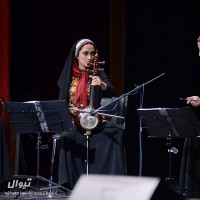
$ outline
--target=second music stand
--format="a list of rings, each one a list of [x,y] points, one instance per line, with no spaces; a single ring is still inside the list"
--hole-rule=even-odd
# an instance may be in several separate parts
[[[56,144],[56,140],[59,136],[57,135],[64,134],[72,129],[72,122],[66,100],[52,100],[50,101],[41,101],[19,102],[7,102],[6,104],[9,120],[12,126],[14,134],[28,134],[33,133],[37,134],[37,173],[35,177],[37,180],[37,185],[36,190],[43,190],[39,186],[39,180],[44,181],[49,183],[49,188],[51,192],[54,185],[70,193],[70,190],[53,182],[53,172],[54,160]],[[53,139],[53,143],[51,163],[50,176],[49,180],[39,175],[40,163],[40,151],[41,135],[46,133],[54,133]],[[30,176],[27,177],[31,178]],[[19,176],[21,175],[16,175]]]
[[[168,176],[165,180],[173,180],[172,176],[171,175],[172,168],[171,163],[171,153],[177,153],[173,151],[175,148],[172,147],[172,138],[178,138],[195,137],[200,134],[200,126],[198,121],[194,113],[191,108],[192,107],[185,107],[183,108],[157,108],[137,109],[137,113],[141,118],[143,124],[143,128],[147,129],[148,134],[149,133],[150,137],[159,138],[167,138],[167,143],[169,147],[168,151],[169,153],[169,172]]]

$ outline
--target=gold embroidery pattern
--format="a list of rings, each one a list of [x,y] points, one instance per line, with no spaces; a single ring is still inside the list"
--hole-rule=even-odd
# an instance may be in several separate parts
[[[72,81],[70,85],[69,96],[69,102],[68,106],[71,107],[76,107],[76,103],[75,98],[76,100],[75,95],[76,90],[79,80],[79,78],[72,77]],[[88,102],[90,98],[90,85],[88,81]],[[71,110],[71,113],[74,114],[74,111]]]

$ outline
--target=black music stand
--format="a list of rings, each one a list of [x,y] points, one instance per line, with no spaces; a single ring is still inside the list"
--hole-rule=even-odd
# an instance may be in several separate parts
[[[172,167],[171,166],[171,153],[175,153],[177,152],[173,152],[172,142],[172,138],[177,138],[194,137],[200,134],[200,125],[194,113],[191,108],[192,107],[186,107],[182,108],[157,108],[137,109],[138,116],[139,115],[140,116],[143,124],[143,128],[146,128],[148,133],[149,133],[150,137],[163,138],[167,138],[167,144],[169,147],[168,151],[169,153],[169,175],[170,176],[165,179],[170,181],[174,179],[171,176]]]
[[[56,139],[58,139],[60,134],[65,134],[65,132],[72,130],[72,122],[66,100],[52,100],[50,101],[41,101],[19,102],[7,102],[6,104],[9,120],[12,126],[14,134],[27,134],[34,133],[38,135],[37,144],[37,175],[34,177],[37,181],[37,185],[36,190],[43,190],[39,186],[39,180],[44,181],[49,183],[50,193],[52,190],[52,188],[58,187],[70,193],[70,190],[54,182],[53,181],[53,176],[54,160],[56,144]],[[51,163],[50,176],[49,180],[39,175],[40,164],[40,153],[41,135],[46,133],[54,133],[53,140]],[[28,178],[32,178],[29,175]],[[20,175],[15,175],[19,177]],[[26,176],[21,176],[22,178]]]

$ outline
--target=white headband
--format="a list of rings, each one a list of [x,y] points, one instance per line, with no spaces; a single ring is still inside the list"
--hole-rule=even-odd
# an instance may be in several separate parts
[[[78,53],[80,49],[84,44],[89,43],[93,44],[94,46],[94,44],[91,40],[87,39],[83,39],[79,41],[76,45],[75,53],[75,57],[79,56],[78,55]]]

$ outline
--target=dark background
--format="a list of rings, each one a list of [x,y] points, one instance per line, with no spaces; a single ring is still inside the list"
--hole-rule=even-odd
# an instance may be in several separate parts
[[[80,38],[89,38],[95,41],[100,51],[100,55],[107,62],[106,71],[109,76],[109,56],[110,48],[109,44],[111,35],[110,36],[109,20],[111,7],[108,0],[92,1],[42,0],[11,0],[11,7],[11,101],[46,100],[58,99],[58,92],[57,81],[72,44]],[[134,84],[139,85],[145,83],[163,73],[166,73],[162,77],[146,85],[145,84],[143,108],[160,107],[164,107],[173,108],[186,106],[185,102],[181,102],[178,98],[198,94],[199,84],[198,78],[199,74],[199,61],[196,40],[200,34],[200,28],[199,24],[200,14],[199,10],[200,6],[200,1],[167,3],[169,1],[162,1],[162,3],[145,1],[139,2],[128,0],[124,0],[125,6],[125,42],[124,93],[128,92],[134,89]],[[147,176],[157,176],[164,177],[168,176],[168,155],[166,143],[166,139],[156,139],[148,138],[148,135],[144,130],[142,140],[143,159],[142,175]],[[135,111],[140,105],[140,95],[136,95],[129,98],[125,136],[128,174],[133,175],[139,175],[139,159],[140,155],[139,142],[139,118]],[[173,145],[179,150],[178,154],[172,156],[172,174],[178,181],[179,175],[181,154],[184,138],[173,139]],[[48,167],[49,167],[47,158],[44,165],[42,162],[41,170],[41,174],[46,176]],[[34,168],[35,157],[31,162],[27,160],[27,164]],[[31,145],[25,145],[25,153],[30,146]],[[198,116],[198,109],[195,110]],[[31,139],[30,144],[34,144]],[[25,143],[28,144],[27,138]],[[49,138],[43,140],[48,141]]]

